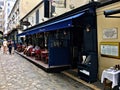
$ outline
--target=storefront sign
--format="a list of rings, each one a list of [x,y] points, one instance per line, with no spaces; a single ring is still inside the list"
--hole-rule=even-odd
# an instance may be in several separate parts
[[[49,0],[52,1],[52,5],[58,8],[65,8],[66,6],[66,0]]]
[[[103,39],[117,39],[118,33],[118,32],[117,28],[107,28],[103,30]]]

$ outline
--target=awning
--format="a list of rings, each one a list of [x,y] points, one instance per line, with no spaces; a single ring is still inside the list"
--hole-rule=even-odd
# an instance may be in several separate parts
[[[120,16],[115,15],[115,14],[119,14],[120,13],[120,9],[116,9],[112,10],[105,10],[104,13],[105,17],[114,18],[120,18]]]
[[[72,19],[82,16],[85,12],[81,12],[83,13],[76,14],[71,16],[58,21],[47,24],[39,27],[39,26],[29,30],[17,35],[17,36],[30,35],[38,33],[43,32],[51,31],[60,29],[72,27],[73,25]]]

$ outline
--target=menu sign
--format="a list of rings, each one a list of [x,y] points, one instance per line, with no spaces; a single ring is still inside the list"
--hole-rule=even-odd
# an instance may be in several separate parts
[[[119,58],[120,57],[119,50],[119,42],[101,42],[100,46],[101,52],[100,50],[101,54],[102,55],[111,57],[115,57]]]

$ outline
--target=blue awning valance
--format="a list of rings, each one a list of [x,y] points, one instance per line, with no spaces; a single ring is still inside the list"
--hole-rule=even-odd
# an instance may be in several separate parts
[[[30,35],[42,32],[45,32],[55,30],[66,28],[72,27],[73,25],[72,19],[82,16],[85,12],[81,12],[83,13],[76,14],[72,16],[65,18],[61,20],[59,20],[55,22],[50,23],[39,27],[39,26],[36,27],[30,30],[29,30],[17,35],[17,36]]]

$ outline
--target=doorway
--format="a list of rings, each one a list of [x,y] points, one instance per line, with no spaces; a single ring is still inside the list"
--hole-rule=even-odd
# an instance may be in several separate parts
[[[70,42],[71,52],[71,68],[75,69],[76,67],[77,69],[77,65],[79,60],[79,52],[81,51],[83,42],[83,29],[80,27],[74,27],[72,31],[71,29],[71,38]]]

